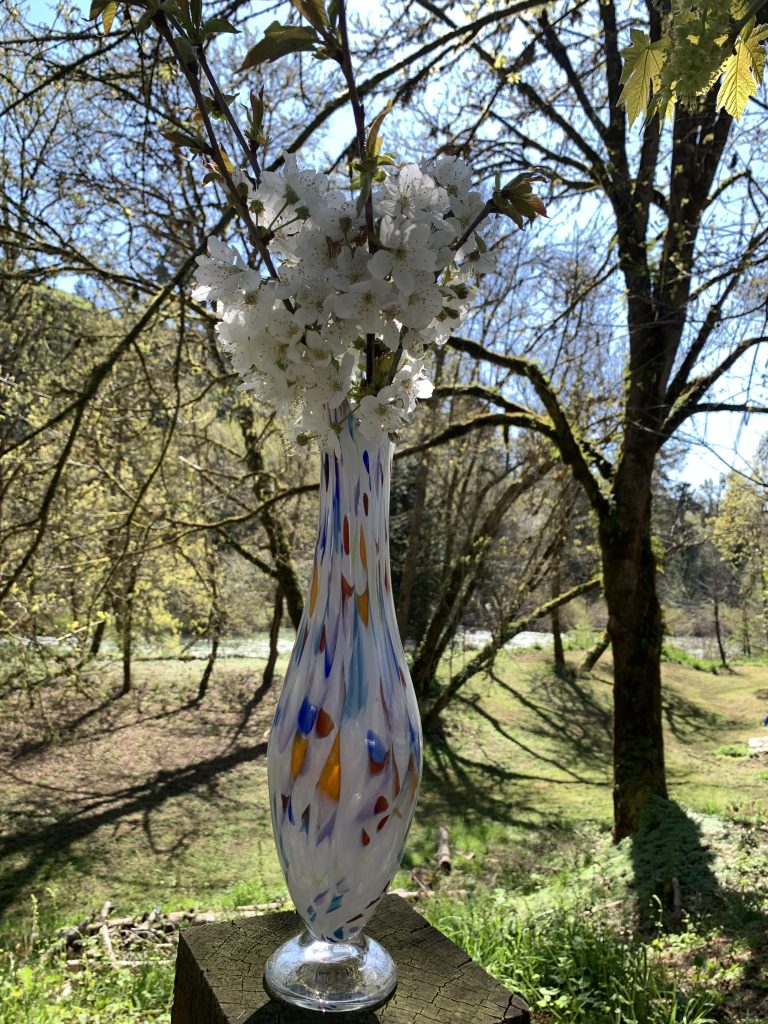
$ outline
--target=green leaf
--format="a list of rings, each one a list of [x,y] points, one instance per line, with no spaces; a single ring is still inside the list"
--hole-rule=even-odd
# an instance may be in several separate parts
[[[367,152],[369,156],[377,156],[381,149],[381,140],[379,137],[379,132],[382,124],[386,116],[392,109],[394,104],[394,100],[389,100],[384,108],[374,119],[369,130],[367,142]]]
[[[525,219],[532,223],[537,216],[547,217],[546,207],[540,197],[534,194],[531,186],[534,181],[544,180],[543,175],[539,174],[522,174],[515,177],[502,188],[497,188],[493,194],[493,203],[495,211],[509,217],[516,223],[518,227],[523,228]]]
[[[329,27],[328,17],[325,9],[322,0],[291,0],[292,4],[295,8],[313,27],[319,31]]]
[[[202,35],[207,36],[214,35],[220,33],[230,33],[237,34],[239,31],[229,20],[223,17],[212,17],[206,21],[202,28]]]
[[[102,21],[105,34],[108,34],[113,23],[118,7],[116,0],[111,0],[104,8],[102,14]]]
[[[266,62],[270,62],[292,53],[312,50],[320,41],[314,29],[300,26],[284,26],[277,22],[273,22],[267,29],[264,38],[247,52],[245,59],[237,71],[242,72]]]
[[[753,73],[758,84],[762,84],[766,62],[766,51],[762,43],[768,36],[768,26],[764,25],[754,28],[754,20],[741,33],[745,46],[749,49],[752,59]]]
[[[190,0],[190,9],[191,19],[194,27],[199,27],[202,20],[202,0]]]
[[[88,18],[91,20],[96,20],[101,16],[105,34],[109,33],[111,27],[118,8],[117,0],[92,0]]]
[[[647,111],[650,97],[660,88],[660,73],[665,61],[669,41],[664,39],[651,43],[648,34],[633,28],[630,32],[632,43],[621,51],[624,63],[620,82],[624,87],[618,101],[625,106],[631,127],[636,118]]]
[[[179,58],[184,65],[191,65],[197,63],[197,54],[195,48],[186,37],[180,36],[175,36],[174,41],[179,54]]]
[[[762,80],[765,64],[765,50],[761,44],[767,33],[761,28],[736,41],[734,53],[725,61],[723,76],[716,102],[717,109],[723,108],[738,121],[742,115],[751,96],[757,95],[758,83]]]
[[[205,150],[204,140],[198,136],[192,135],[180,130],[173,129],[161,132],[166,139],[176,146],[188,148],[198,152]]]

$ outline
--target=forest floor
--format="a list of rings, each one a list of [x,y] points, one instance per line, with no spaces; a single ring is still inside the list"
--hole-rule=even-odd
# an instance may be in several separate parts
[[[749,662],[717,675],[687,663],[665,662],[665,719],[670,798],[640,837],[613,847],[610,841],[610,660],[606,657],[587,680],[555,677],[546,651],[521,651],[501,656],[494,676],[475,679],[444,717],[444,736],[428,740],[419,809],[396,886],[442,892],[419,906],[450,930],[451,898],[505,901],[509,913],[536,914],[560,901],[656,943],[669,963],[717,990],[720,1020],[768,1022],[768,757],[748,758],[746,741],[765,732],[760,723],[768,708],[768,666]],[[0,744],[0,941],[18,957],[36,941],[29,931],[48,935],[110,899],[118,912],[235,909],[286,897],[272,841],[266,792],[266,744],[279,686],[259,694],[260,662],[243,658],[218,661],[208,694],[200,706],[192,704],[203,665],[199,662],[144,661],[137,664],[132,692],[118,699],[117,669],[106,664],[86,692],[68,685],[4,698]],[[449,831],[455,869],[446,880],[434,868],[437,826]]]

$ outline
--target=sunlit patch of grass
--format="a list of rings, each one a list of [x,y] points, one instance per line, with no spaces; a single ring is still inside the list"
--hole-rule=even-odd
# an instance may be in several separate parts
[[[40,916],[37,901],[33,898],[14,942],[0,949],[0,1024],[141,1024],[154,1024],[167,1021],[172,997],[174,970],[174,947],[142,948],[140,952],[110,956],[97,935],[83,936],[76,962],[72,961],[46,928]]]
[[[711,673],[716,675],[728,670],[721,662],[696,656],[685,650],[665,642],[662,649],[662,657],[665,661],[687,666],[697,671]]]
[[[574,1024],[708,1024],[713,1024],[723,997],[695,977],[682,977],[667,967],[654,945],[628,938],[590,912],[589,906],[553,906],[539,914],[521,913],[501,890],[484,897],[459,904],[440,902],[426,906],[427,917],[511,990],[520,993],[535,1011],[543,1011],[552,1022]]]
[[[749,756],[750,750],[746,743],[730,743],[719,746],[714,752],[717,756],[731,758],[744,758]]]

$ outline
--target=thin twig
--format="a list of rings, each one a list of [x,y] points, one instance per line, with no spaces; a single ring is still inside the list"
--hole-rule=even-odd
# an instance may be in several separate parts
[[[273,279],[277,279],[278,275],[270,254],[252,218],[246,202],[239,191],[226,164],[206,107],[198,76],[195,72],[182,58],[164,15],[160,12],[154,20],[161,34],[169,46],[191,89],[199,112],[213,151],[213,159],[220,174],[225,183],[232,203],[238,211],[247,229],[252,243],[261,257],[268,272]],[[287,298],[283,303],[291,314],[295,312],[292,303]]]
[[[219,109],[226,119],[245,155],[254,173],[257,185],[261,182],[261,169],[254,151],[248,144],[239,125],[222,93],[215,76],[209,66],[203,45],[204,44],[192,44],[196,51],[198,63],[210,86]],[[174,17],[169,17],[169,21],[175,32],[186,38],[183,28]]]
[[[337,55],[337,59],[347,84],[356,130],[356,144],[361,165],[365,162],[366,144],[365,113],[357,86],[352,65],[346,14],[346,0],[338,0],[338,21],[342,46]],[[376,336],[370,332],[366,336],[366,386],[374,387],[375,355]],[[365,202],[365,214],[369,253],[375,253],[373,200],[371,188]]]

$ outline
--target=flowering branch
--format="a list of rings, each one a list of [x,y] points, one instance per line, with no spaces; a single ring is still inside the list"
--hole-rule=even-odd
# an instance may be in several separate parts
[[[207,157],[246,228],[248,240],[266,272],[216,237],[209,239],[209,256],[199,258],[195,300],[216,302],[219,336],[245,386],[288,421],[300,445],[315,437],[324,449],[338,452],[343,419],[352,414],[365,437],[396,436],[419,400],[432,394],[423,359],[428,351],[445,343],[467,313],[476,281],[494,265],[478,229],[491,213],[509,216],[520,226],[547,212],[530,188],[537,175],[520,175],[485,199],[473,189],[469,165],[455,158],[397,166],[392,156],[381,152],[380,126],[394,104],[390,101],[368,126],[351,56],[345,0],[290,0],[308,25],[272,23],[245,56],[240,72],[306,50],[340,65],[355,123],[356,155],[351,164],[351,191],[325,175],[299,167],[293,154],[283,154],[282,172],[262,171],[255,152],[262,143],[263,98],[251,95],[252,117],[244,134],[204,55],[206,41],[220,32],[237,31],[225,18],[203,19],[201,0],[128,0],[145,9],[136,29],[154,23],[188,81],[207,140],[186,130],[168,133],[171,140]],[[217,137],[211,115],[224,117],[252,175],[231,162]],[[108,32],[117,6],[116,0],[93,0],[91,17],[101,17]],[[201,74],[213,95],[204,95]]]
[[[184,59],[164,15],[160,10],[152,19],[168,45],[189,84],[195,99],[196,105],[212,149],[212,158],[221,177],[224,182],[232,204],[237,210],[247,229],[252,243],[262,259],[271,277],[277,278],[277,272],[270,254],[251,215],[247,205],[243,200],[224,155],[211,122],[194,64]],[[248,157],[249,150],[243,137],[242,142]]]

